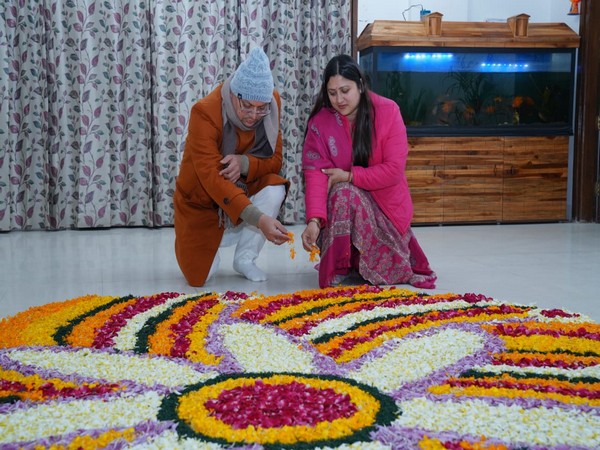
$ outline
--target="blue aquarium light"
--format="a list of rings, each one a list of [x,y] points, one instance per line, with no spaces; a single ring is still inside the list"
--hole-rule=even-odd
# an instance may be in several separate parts
[[[526,63],[481,63],[480,66],[482,72],[525,72],[529,71],[530,66]]]
[[[433,61],[446,61],[453,58],[454,55],[451,53],[407,53],[404,55],[404,59],[412,60]]]
[[[570,71],[571,56],[567,53],[550,53],[534,54],[530,52],[524,53],[458,52],[426,51],[393,52],[382,52],[377,57],[377,71],[423,72],[468,72],[501,73],[560,72],[566,72]]]

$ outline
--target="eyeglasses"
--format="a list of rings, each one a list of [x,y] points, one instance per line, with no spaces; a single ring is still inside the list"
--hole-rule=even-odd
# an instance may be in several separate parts
[[[267,115],[271,112],[269,103],[258,107],[251,104],[241,98],[241,95],[238,94],[238,98],[240,111],[244,114],[248,114],[255,113],[258,117],[262,117]]]

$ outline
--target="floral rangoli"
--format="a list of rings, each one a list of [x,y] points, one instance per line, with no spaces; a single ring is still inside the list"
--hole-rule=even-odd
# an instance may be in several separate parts
[[[0,321],[0,449],[93,449],[97,448],[180,449],[526,449],[600,449],[600,326],[580,314],[503,302],[478,294],[426,294],[395,288],[364,285],[312,290],[272,296],[234,292],[193,294],[164,293],[142,297],[87,296],[33,308]]]

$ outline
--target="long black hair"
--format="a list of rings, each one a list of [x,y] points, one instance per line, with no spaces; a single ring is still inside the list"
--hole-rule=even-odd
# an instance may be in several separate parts
[[[334,57],[329,61],[324,71],[322,85],[309,118],[310,120],[322,107],[332,108],[327,91],[327,86],[330,78],[337,75],[355,82],[360,92],[360,98],[352,135],[353,153],[353,165],[367,167],[372,151],[372,142],[374,113],[365,76],[354,59],[348,55],[343,54]]]

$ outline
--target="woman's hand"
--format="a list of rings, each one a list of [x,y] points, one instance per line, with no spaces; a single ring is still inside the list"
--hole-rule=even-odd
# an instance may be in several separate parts
[[[331,168],[329,169],[322,169],[322,172],[328,176],[328,192],[336,183],[343,182],[351,182],[351,172],[338,168]]]
[[[236,183],[239,179],[241,175],[241,170],[240,155],[226,155],[220,162],[225,167],[218,173],[221,175],[227,180],[233,182],[231,183]]]
[[[267,240],[277,245],[280,245],[290,240],[291,239],[286,228],[281,224],[278,220],[271,217],[266,214],[262,214],[259,219],[257,226],[264,235]]]
[[[316,246],[316,242],[318,237],[320,233],[320,227],[318,223],[314,221],[310,221],[307,225],[301,236],[303,248],[309,253],[312,249],[312,248]]]

